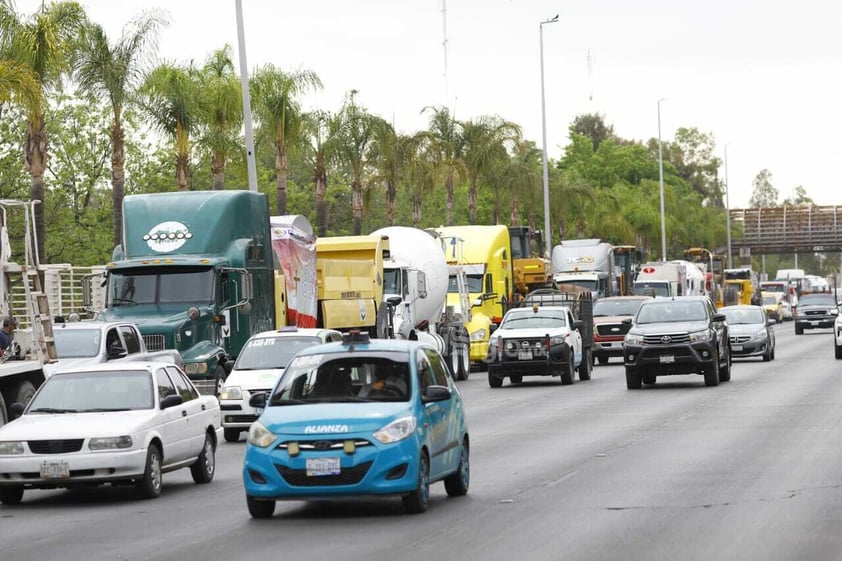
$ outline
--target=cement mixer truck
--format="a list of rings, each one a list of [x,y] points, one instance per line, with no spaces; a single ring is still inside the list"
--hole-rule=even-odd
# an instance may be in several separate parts
[[[371,235],[388,237],[391,258],[384,260],[384,301],[394,308],[392,321],[396,338],[423,341],[438,349],[448,362],[455,379],[463,380],[468,378],[470,370],[469,344],[470,340],[468,332],[464,325],[468,318],[454,311],[454,306],[446,306],[449,278],[449,269],[441,242],[433,234],[414,228],[393,226],[377,230]],[[463,291],[467,303],[467,285],[463,281]],[[471,309],[467,305],[462,309]]]

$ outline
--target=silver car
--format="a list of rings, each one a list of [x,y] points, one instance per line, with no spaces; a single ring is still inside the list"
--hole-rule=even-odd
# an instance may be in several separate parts
[[[719,308],[719,312],[725,314],[730,334],[730,345],[732,358],[755,357],[762,357],[763,361],[775,360],[775,335],[774,326],[776,321],[768,317],[763,307],[754,305],[736,305]]]

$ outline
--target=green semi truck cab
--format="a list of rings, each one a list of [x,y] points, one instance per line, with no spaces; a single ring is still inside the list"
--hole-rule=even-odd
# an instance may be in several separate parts
[[[190,191],[125,196],[123,207],[123,238],[106,269],[106,304],[99,317],[108,321],[127,320],[137,323],[148,349],[176,349],[181,353],[187,374],[204,390],[214,391],[224,380],[244,344],[251,335],[274,328],[274,272],[267,199],[264,195],[247,191]]]

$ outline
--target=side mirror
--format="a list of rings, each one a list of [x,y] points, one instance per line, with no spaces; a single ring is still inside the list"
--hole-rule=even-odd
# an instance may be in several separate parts
[[[388,305],[392,307],[396,307],[402,302],[402,298],[399,296],[394,296],[387,298],[387,300],[386,301]]]
[[[489,324],[489,336],[495,332],[499,327],[499,324],[498,324],[493,323]]]
[[[127,356],[128,354],[126,350],[122,346],[119,342],[114,342],[107,350],[107,359],[109,360],[122,358]]]
[[[714,322],[726,322],[727,318],[725,314],[720,313],[716,313],[713,317]]]
[[[451,389],[445,386],[434,385],[425,387],[422,400],[425,402],[431,402],[444,401],[450,399],[451,395]]]
[[[572,326],[574,329],[581,330],[585,327],[585,322],[581,320],[574,320]]]
[[[481,298],[477,298],[472,302],[471,307],[480,307],[482,304],[482,300]]]
[[[620,322],[624,325],[631,326],[633,323],[633,318],[629,317],[630,318],[623,318]]]
[[[767,326],[774,326],[777,322],[776,320],[772,319],[767,319]]]
[[[249,405],[255,408],[262,409],[266,407],[267,399],[268,396],[266,392],[260,392],[252,395],[249,400]]]
[[[17,402],[10,405],[9,412],[9,421],[19,418],[23,413],[25,408],[24,404]]]
[[[172,407],[180,405],[183,403],[183,399],[181,395],[175,394],[166,396],[161,402],[160,405],[160,409],[164,410]]]

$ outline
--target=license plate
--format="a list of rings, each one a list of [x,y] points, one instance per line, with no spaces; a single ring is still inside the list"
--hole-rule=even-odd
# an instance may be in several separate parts
[[[660,362],[663,363],[674,363],[675,359],[674,355],[663,355],[661,356],[660,357]]]
[[[742,351],[743,349],[743,345],[731,345],[731,350],[736,351]]]
[[[40,467],[40,474],[42,479],[54,479],[69,478],[70,474],[69,466],[67,462],[43,462]]]
[[[532,355],[531,351],[527,350],[519,350],[518,353],[518,359],[521,360],[530,360],[532,359]]]
[[[310,458],[306,460],[306,470],[307,476],[320,476],[339,475],[341,471],[340,464],[340,459],[337,457],[330,457],[328,458]]]
[[[821,322],[819,321],[814,320],[810,321],[810,323],[812,326],[816,326],[820,325]]]

